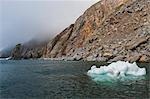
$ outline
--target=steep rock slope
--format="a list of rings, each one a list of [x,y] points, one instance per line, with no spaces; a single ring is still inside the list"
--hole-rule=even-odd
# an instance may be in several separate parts
[[[23,44],[17,44],[13,50],[12,49],[11,55],[12,59],[24,59],[37,58],[41,58],[42,57],[44,52],[45,52],[47,43],[48,41],[47,40],[43,41],[38,41],[40,40],[32,39],[34,40],[30,40],[30,41]]]
[[[85,11],[85,13],[78,18],[75,23],[71,25],[54,38],[51,42],[48,43],[47,48],[43,54],[43,57],[51,58],[72,59],[81,60],[79,59],[87,60],[110,61],[124,60],[133,61],[144,61],[149,62],[150,60],[150,0],[102,0],[95,4]]]

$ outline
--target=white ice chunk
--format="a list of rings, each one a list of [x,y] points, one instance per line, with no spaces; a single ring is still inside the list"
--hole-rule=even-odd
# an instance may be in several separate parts
[[[139,68],[136,63],[137,62],[132,63],[121,61],[116,62],[112,63],[107,66],[102,66],[99,68],[95,67],[97,66],[92,66],[91,68],[87,73],[89,76],[94,77],[95,77],[96,74],[96,78],[98,75],[106,75],[112,77],[120,77],[120,76],[122,77],[126,75],[140,76],[145,75],[146,75],[146,69],[144,68]]]

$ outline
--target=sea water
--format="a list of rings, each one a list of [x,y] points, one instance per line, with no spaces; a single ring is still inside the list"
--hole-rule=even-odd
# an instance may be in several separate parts
[[[94,65],[99,66],[110,65],[106,63],[97,62],[93,62],[73,61],[65,61],[33,60],[1,60],[0,63],[0,97],[1,99],[5,98],[24,99],[28,99],[32,98],[37,99],[41,99],[46,98],[51,99],[74,98],[78,99],[97,98],[128,98],[126,99],[132,98],[147,99],[149,98],[150,88],[149,80],[150,64],[148,63],[142,63],[137,65],[140,67],[145,67],[146,69],[146,74],[141,77],[133,78],[135,77],[130,77],[129,76],[127,80],[115,80],[101,75],[101,79],[105,79],[104,80],[96,82],[91,77],[87,75],[87,71]]]

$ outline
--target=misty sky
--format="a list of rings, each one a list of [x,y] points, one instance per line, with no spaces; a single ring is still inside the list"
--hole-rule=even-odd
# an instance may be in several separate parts
[[[22,43],[27,41],[33,38],[40,38],[51,37],[57,34],[72,23],[74,23],[77,18],[88,8],[99,0],[0,0],[0,49],[5,48],[3,47],[13,46],[17,43]]]

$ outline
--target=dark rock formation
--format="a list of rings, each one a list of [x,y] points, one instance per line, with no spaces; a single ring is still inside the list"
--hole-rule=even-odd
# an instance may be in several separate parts
[[[47,40],[43,41],[35,40],[34,39],[28,42],[23,45],[23,49],[21,54],[22,58],[26,59],[33,58],[33,59],[40,58],[43,56],[45,49],[46,51],[46,46],[48,41]]]
[[[36,40],[32,40],[26,43],[21,45],[22,44],[17,44],[15,48],[12,50],[12,54],[11,55],[12,59],[27,59],[34,58],[32,59],[41,58],[42,57],[46,50],[46,46],[48,41],[40,41]]]
[[[21,44],[17,44],[15,48],[13,50],[11,55],[12,59],[21,59],[21,55],[22,45]]]

